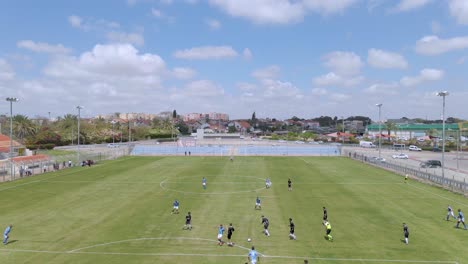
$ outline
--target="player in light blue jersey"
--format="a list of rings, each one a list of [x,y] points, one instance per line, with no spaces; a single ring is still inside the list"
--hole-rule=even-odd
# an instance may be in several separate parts
[[[256,247],[252,246],[251,250],[250,250],[248,255],[248,259],[250,262],[250,264],[255,264],[259,261],[259,257],[257,251],[256,253],[255,248]]]
[[[7,226],[7,227],[4,232],[4,237],[3,244],[6,245],[7,245],[9,236],[9,232],[10,233],[13,226],[11,225]]]
[[[174,200],[173,205],[172,214],[178,214],[179,212],[179,202],[178,200]]]
[[[207,182],[206,178],[204,176],[202,179],[202,185],[204,190],[206,190]]]
[[[218,245],[221,246],[225,243],[222,240],[223,234],[225,230],[222,224],[221,223],[218,229],[218,237],[217,235]]]
[[[464,216],[461,210],[462,209],[458,209],[458,218],[456,228],[460,228],[459,227],[460,222],[463,223],[465,231],[467,228],[467,227],[464,221]]]
[[[261,210],[261,202],[259,197],[257,195],[255,206],[254,210],[255,209]]]
[[[453,210],[450,205],[448,205],[447,212],[446,221],[449,221],[450,216],[454,218],[455,219],[457,219],[454,214]]]
[[[266,178],[265,183],[265,185],[267,189],[271,187],[272,184],[270,179],[268,178]]]

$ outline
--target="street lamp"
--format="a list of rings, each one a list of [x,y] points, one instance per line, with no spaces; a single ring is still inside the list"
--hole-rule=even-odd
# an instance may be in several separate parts
[[[114,128],[115,122],[116,124],[115,120],[113,120],[111,121],[112,127],[112,132],[113,146],[115,143]]]
[[[381,138],[382,134],[381,129],[381,108],[383,104],[382,103],[379,103],[375,105],[379,108],[379,153],[378,155],[380,160],[381,156]]]
[[[17,98],[10,97],[6,98],[6,101],[10,102],[10,156],[10,172],[11,180],[14,180],[13,158],[13,138],[12,140],[13,132],[13,102],[17,102],[20,100]],[[5,175],[3,179],[5,182]]]
[[[442,120],[443,124],[442,139],[442,176],[444,179],[445,161],[445,97],[449,95],[449,92],[445,91],[443,91],[436,93],[437,96],[441,96],[443,99]]]
[[[342,124],[343,122],[342,127],[343,125],[342,130],[343,133],[342,138],[342,143],[344,146],[344,139],[345,127],[344,116],[342,116]]]
[[[83,107],[81,106],[76,106],[76,107],[78,110],[78,116],[77,125],[78,135],[77,140],[78,138],[77,143],[77,162],[81,161],[80,160],[80,154],[79,150],[80,144],[80,117],[81,109],[83,109]]]

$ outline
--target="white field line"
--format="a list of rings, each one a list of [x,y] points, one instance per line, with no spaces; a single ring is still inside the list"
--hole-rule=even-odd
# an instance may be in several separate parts
[[[27,185],[35,183],[44,182],[50,179],[52,179],[58,177],[63,177],[80,172],[84,171],[82,170],[78,170],[64,174],[54,175],[54,176],[39,180],[31,181],[26,183],[20,184],[5,188],[0,189],[0,192],[3,191],[16,188]],[[107,163],[112,163],[118,161],[116,160],[112,160]],[[121,161],[123,160],[119,160],[119,162]]]
[[[7,252],[18,252],[35,253],[58,254],[78,254],[101,255],[124,255],[147,256],[179,256],[202,257],[245,257],[248,255],[222,254],[207,254],[185,253],[140,253],[118,252],[96,252],[92,251],[86,252],[53,251],[41,250],[15,249],[8,249],[0,248],[0,251]],[[335,262],[375,262],[380,263],[384,262],[391,263],[414,263],[437,264],[460,264],[456,261],[430,260],[421,260],[381,259],[368,259],[358,258],[354,259],[350,258],[331,258],[309,257],[287,256],[278,256],[260,255],[265,258],[290,259],[300,259],[317,260]]]
[[[424,191],[438,197],[452,202],[455,203],[465,206],[468,206],[468,204],[463,203],[452,199],[435,193],[420,187],[416,186],[412,184],[407,184],[414,188]]]
[[[217,240],[200,238],[180,237],[164,237],[156,238],[158,237],[154,238],[140,238],[123,240],[104,243],[89,246],[75,249],[73,249],[66,252],[70,253],[74,253],[82,250],[99,247],[110,245],[136,241],[155,240],[191,240],[200,241],[217,242]],[[234,244],[234,246],[243,249],[248,250],[250,249]]]

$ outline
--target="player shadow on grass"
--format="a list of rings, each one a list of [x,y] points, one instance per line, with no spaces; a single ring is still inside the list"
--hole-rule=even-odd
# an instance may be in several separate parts
[[[406,244],[406,241],[404,239],[400,239],[401,242]]]
[[[18,241],[19,240],[10,240],[12,241],[8,241],[6,245],[11,244],[12,244]]]

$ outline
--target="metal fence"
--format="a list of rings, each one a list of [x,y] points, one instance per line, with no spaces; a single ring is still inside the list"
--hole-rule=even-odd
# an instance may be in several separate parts
[[[105,160],[110,160],[129,155],[130,148],[126,147],[121,148],[117,148],[104,151],[91,151],[93,150],[80,151],[79,155],[76,153],[67,155],[51,156],[45,159],[19,162],[13,162],[13,173],[11,176],[11,164],[9,160],[0,161],[0,182],[16,180],[21,178],[43,173],[55,171],[83,165],[82,162],[90,160],[95,164]]]
[[[456,176],[448,177],[444,177],[439,174],[438,170],[429,168],[418,168],[412,167],[399,163],[388,161],[382,161],[372,156],[368,156],[363,154],[348,150],[344,150],[343,155],[356,160],[378,167],[394,172],[401,175],[405,175],[407,174],[413,177],[418,180],[431,183],[444,188],[455,192],[459,192],[464,194],[467,192],[468,188],[465,178],[464,177],[462,181],[454,178]]]

